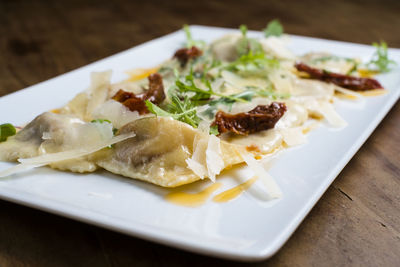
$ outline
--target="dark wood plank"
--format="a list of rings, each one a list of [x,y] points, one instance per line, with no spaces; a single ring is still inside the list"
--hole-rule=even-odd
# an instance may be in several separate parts
[[[251,264],[238,263],[192,254],[141,240],[6,202],[0,200],[0,266],[205,266],[240,266],[244,265],[265,266],[362,266],[396,266],[400,261],[400,145],[400,108],[398,103],[340,175],[295,233],[280,251],[268,261]],[[339,1],[218,1],[148,1],[144,2],[123,0],[102,1],[22,1],[2,0],[0,7],[0,96],[10,93],[58,75],[180,28],[185,23],[232,27],[245,23],[251,29],[262,29],[271,18],[279,18],[284,24],[288,33],[369,44],[373,41],[386,40],[392,47],[400,47],[400,38],[397,33],[400,28],[400,2],[395,0]]]

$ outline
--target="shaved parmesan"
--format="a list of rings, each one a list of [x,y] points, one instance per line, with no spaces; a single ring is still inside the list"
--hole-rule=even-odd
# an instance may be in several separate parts
[[[119,102],[112,100],[108,100],[97,108],[93,113],[93,119],[106,119],[110,120],[115,128],[119,129],[124,125],[140,118],[138,111],[131,111],[126,107]]]
[[[281,190],[278,185],[270,174],[264,169],[263,165],[256,160],[255,160],[251,154],[245,154],[241,155],[246,163],[249,167],[260,180],[262,181],[269,198],[273,199],[274,198],[281,198],[283,194]]]
[[[303,144],[307,142],[306,136],[303,134],[303,130],[302,127],[297,127],[293,128],[289,128],[280,130],[281,135],[282,133],[283,141],[289,146],[294,146]]]
[[[284,128],[300,126],[306,122],[308,118],[308,112],[306,108],[299,104],[295,103],[291,101],[286,101],[285,103],[287,107],[287,110],[283,116],[277,123],[274,128],[280,128],[278,129]]]
[[[211,181],[215,182],[216,176],[224,169],[225,165],[223,158],[221,147],[220,139],[213,135],[209,135],[205,133],[198,133],[195,138],[193,146],[194,150],[192,157],[186,160],[187,166],[190,169],[198,176],[202,179],[204,179],[204,177],[208,177]]]
[[[339,73],[346,75],[353,70],[356,66],[356,64],[360,63],[360,60],[355,58],[356,59],[349,60],[348,58],[344,58],[333,55],[329,53],[323,52],[313,52],[305,54],[301,57],[301,61],[311,66],[319,69],[323,69],[330,72]]]
[[[197,134],[195,137],[194,141],[193,148],[194,149],[192,157],[186,160],[189,169],[190,169],[198,176],[202,179],[208,175],[207,165],[206,158],[206,153],[208,142],[208,140],[207,135]]]
[[[295,96],[311,97],[319,99],[331,99],[334,94],[335,86],[335,85],[316,80],[308,79],[294,78],[293,81],[293,88],[292,95]]]
[[[263,79],[255,77],[242,77],[233,73],[229,71],[222,71],[221,74],[226,83],[230,84],[232,87],[240,89],[240,91],[243,91],[246,87],[247,86],[252,86],[259,87],[263,88],[268,86],[269,82],[265,79]]]
[[[295,59],[295,55],[289,50],[286,47],[285,41],[283,38],[274,36],[270,36],[269,38],[263,39],[260,40],[260,44],[261,44],[265,52],[271,54],[275,57],[281,59]]]
[[[91,85],[88,91],[89,100],[86,109],[85,120],[88,121],[92,120],[92,114],[95,109],[103,103],[105,102],[108,96],[108,91],[110,86],[110,82],[112,71],[106,71],[104,72],[93,72],[91,75]]]
[[[223,170],[224,166],[224,160],[223,162],[221,147],[219,138],[213,135],[210,135],[209,137],[207,150],[206,151],[206,160],[208,172],[208,178],[214,182],[215,182],[216,176],[217,175]]]
[[[285,93],[292,94],[294,85],[292,81],[293,79],[292,75],[293,76],[290,72],[283,69],[278,69],[273,71],[267,76],[272,83],[277,91],[281,93]]]
[[[337,113],[333,107],[333,105],[327,102],[321,102],[319,106],[319,109],[321,113],[332,126],[337,127],[345,127],[347,124],[347,122]]]
[[[358,93],[354,91],[337,86],[335,86],[335,90],[345,95],[350,96],[350,97],[352,100],[356,100],[361,99],[361,94]]]

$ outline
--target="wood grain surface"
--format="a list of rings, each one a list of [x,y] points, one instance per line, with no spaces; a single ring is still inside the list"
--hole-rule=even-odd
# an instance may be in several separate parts
[[[269,260],[256,263],[237,263],[189,253],[127,236],[0,200],[0,266],[338,266],[400,266],[400,107],[397,103],[365,144],[345,168],[283,248]],[[324,1],[238,1],[137,1],[119,0],[87,1],[23,1],[1,0],[0,5],[0,96],[13,92],[74,69],[128,48],[179,29],[184,23],[232,27],[245,23],[251,29],[262,29],[270,19],[279,18],[283,23],[287,33],[370,44],[374,41],[385,40],[393,47],[400,47],[400,1]]]

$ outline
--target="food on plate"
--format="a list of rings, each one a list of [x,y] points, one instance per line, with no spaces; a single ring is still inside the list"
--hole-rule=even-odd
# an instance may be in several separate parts
[[[383,90],[382,85],[371,76],[377,73],[389,71],[395,62],[388,59],[386,43],[375,44],[377,50],[370,62],[364,64],[358,59],[352,59],[320,52],[297,56],[286,48],[289,38],[278,21],[274,20],[263,30],[264,36],[257,38],[250,37],[244,24],[237,33],[223,36],[209,44],[192,38],[188,26],[184,27],[187,39],[184,47],[171,54],[171,58],[153,69],[133,71],[127,80],[111,84],[111,71],[92,73],[91,87],[77,95],[63,107],[41,114],[17,132],[11,124],[0,125],[0,161],[19,161],[20,164],[1,172],[0,177],[31,168],[46,165],[54,169],[83,173],[102,168],[116,174],[145,181],[165,187],[174,187],[207,178],[214,181],[223,170],[244,162],[262,176],[266,176],[255,159],[267,158],[285,148],[305,143],[307,133],[315,121],[325,120],[331,127],[343,127],[347,124],[334,109],[337,94],[360,97],[359,91]],[[271,187],[276,186],[269,180]]]

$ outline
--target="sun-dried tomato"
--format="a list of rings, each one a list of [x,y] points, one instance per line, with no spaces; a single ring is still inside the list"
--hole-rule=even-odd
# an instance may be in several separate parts
[[[287,109],[284,103],[273,102],[269,105],[259,105],[251,111],[243,113],[233,114],[228,114],[222,111],[218,111],[216,115],[215,119],[211,126],[217,126],[220,134],[227,132],[232,132],[236,134],[242,135],[246,135],[257,132],[273,128],[280,118],[283,116]]]
[[[162,77],[160,74],[156,73],[153,73],[155,74],[151,74],[148,78],[149,82],[149,89],[145,94],[144,98],[155,104],[159,104],[162,103],[166,96],[165,95]]]
[[[140,115],[149,113],[149,112],[146,105],[145,104],[145,100],[135,97],[133,97],[128,99],[121,103],[125,106],[130,110],[133,111],[138,111]]]
[[[382,85],[378,81],[374,79],[368,78],[356,77],[330,72],[323,70],[311,67],[303,63],[299,62],[295,64],[296,69],[302,72],[306,72],[312,79],[317,79],[326,82],[332,83],[341,87],[357,91],[363,91],[375,89],[383,89]]]
[[[121,103],[122,103],[127,100],[135,97],[135,94],[130,92],[127,92],[121,89],[112,97],[112,99]]]
[[[182,67],[184,67],[189,60],[192,59],[196,58],[202,55],[203,52],[195,46],[190,47],[192,48],[183,48],[176,51],[173,57],[178,59],[181,64]]]
[[[148,76],[149,84],[149,89],[144,93],[136,95],[133,93],[125,91],[121,89],[111,98],[121,103],[132,111],[138,111],[141,115],[149,112],[145,104],[145,100],[149,100],[151,102],[155,104],[160,104],[165,99],[165,95],[163,83],[161,74],[155,73]]]

